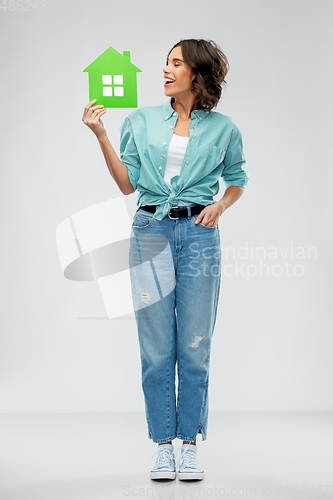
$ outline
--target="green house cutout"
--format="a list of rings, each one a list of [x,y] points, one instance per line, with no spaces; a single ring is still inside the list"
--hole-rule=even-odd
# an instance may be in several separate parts
[[[88,72],[89,78],[89,102],[95,99],[98,101],[93,105],[103,105],[107,108],[137,108],[137,78],[136,73],[142,71],[130,62],[130,51],[123,51],[122,55],[111,46],[106,50],[86,68],[82,72]]]

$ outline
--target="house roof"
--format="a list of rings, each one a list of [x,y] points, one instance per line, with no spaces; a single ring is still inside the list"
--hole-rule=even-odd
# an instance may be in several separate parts
[[[89,65],[82,72],[96,71],[100,70],[101,72],[105,72],[107,68],[111,65],[113,70],[119,71],[126,66],[130,71],[137,72],[141,72],[141,70],[131,63],[130,58],[130,51],[123,51],[123,54],[121,54],[117,51],[111,46],[107,49],[99,56]]]

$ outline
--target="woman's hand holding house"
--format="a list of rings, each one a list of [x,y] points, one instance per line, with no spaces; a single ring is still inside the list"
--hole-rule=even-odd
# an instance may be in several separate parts
[[[95,134],[98,138],[107,134],[102,121],[101,116],[108,111],[104,107],[104,105],[98,105],[92,106],[96,99],[94,99],[85,106],[83,115],[82,120]]]

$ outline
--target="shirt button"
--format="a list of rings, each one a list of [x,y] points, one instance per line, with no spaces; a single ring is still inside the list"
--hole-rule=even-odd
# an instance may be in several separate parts
[[[174,126],[170,126],[170,129],[174,128],[172,127]]]
[[[166,145],[166,142],[163,142],[163,145]]]
[[[169,117],[167,116],[164,118],[167,119]]]
[[[160,165],[159,169],[161,170],[162,168]]]
[[[188,161],[186,161],[186,164],[188,164]]]

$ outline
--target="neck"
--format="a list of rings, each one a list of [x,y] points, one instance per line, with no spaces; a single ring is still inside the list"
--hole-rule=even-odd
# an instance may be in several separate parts
[[[171,105],[176,112],[177,112],[179,117],[183,120],[189,120],[191,117],[191,112],[195,109],[194,105],[195,99],[195,97],[192,93],[191,95],[185,98],[173,98],[173,102],[171,102]]]

